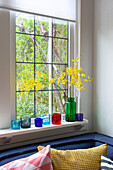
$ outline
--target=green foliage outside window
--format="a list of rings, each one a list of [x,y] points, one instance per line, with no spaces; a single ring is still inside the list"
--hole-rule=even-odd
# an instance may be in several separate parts
[[[32,90],[33,91],[28,92],[28,95],[25,95],[25,99],[21,97],[21,83],[30,79],[38,79],[37,74],[38,72],[42,72],[46,75],[45,77],[45,81],[49,79],[49,70],[50,64],[51,66],[53,71],[53,75],[56,79],[56,75],[60,72],[65,70],[67,66],[67,45],[68,41],[67,36],[67,23],[66,21],[54,20],[52,22],[53,27],[52,38],[49,34],[49,18],[46,18],[27,14],[17,13],[16,22],[16,92],[16,106],[17,118],[19,118],[24,115],[28,115],[32,117],[34,117],[34,100],[36,104],[35,109],[35,115],[38,116],[43,113],[48,113],[49,111],[49,90],[49,85],[45,83],[44,91],[36,91],[34,95],[34,86]],[[64,112],[64,91],[54,91],[53,94],[53,111],[62,112]],[[52,39],[52,52],[53,64],[49,63],[49,55],[48,51],[49,45],[49,39]],[[59,63],[61,64],[62,63],[64,65],[58,65]],[[53,87],[54,90],[57,87]],[[25,90],[23,93],[25,94]]]

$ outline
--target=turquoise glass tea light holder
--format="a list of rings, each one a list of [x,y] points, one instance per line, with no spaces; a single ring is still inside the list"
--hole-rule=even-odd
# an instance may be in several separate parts
[[[50,119],[51,115],[49,113],[45,115],[41,115],[41,117],[43,121],[43,125],[50,125]]]
[[[12,120],[11,123],[11,129],[16,130],[20,129],[20,120]]]

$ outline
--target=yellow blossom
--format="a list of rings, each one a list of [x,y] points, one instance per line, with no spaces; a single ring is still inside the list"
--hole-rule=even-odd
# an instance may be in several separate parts
[[[66,76],[66,74],[67,73],[63,72],[63,75]]]
[[[54,83],[55,81],[54,77],[53,79],[52,77],[50,80],[50,83]]]
[[[64,76],[62,75],[61,74],[60,79],[64,79]]]
[[[58,81],[57,83],[60,84],[61,78],[59,76]]]
[[[91,80],[88,81],[91,82]]]
[[[83,71],[83,69],[84,68],[80,67],[80,71]]]
[[[65,86],[66,83],[63,79],[62,84],[64,84]]]
[[[76,75],[75,78],[75,80],[78,80],[78,75]]]
[[[74,63],[74,65],[78,65],[78,63]]]
[[[79,75],[78,77],[78,81],[81,81],[81,77]]]
[[[86,79],[83,81],[88,82],[88,80]]]
[[[67,66],[66,71],[67,72],[69,72],[69,68]]]
[[[75,80],[73,79],[72,78],[70,83],[72,84],[76,84]]]
[[[73,63],[74,62],[76,61],[72,59]]]
[[[85,77],[87,76],[83,73],[82,72],[81,77]]]
[[[41,73],[38,72],[37,75],[39,77],[41,77]]]
[[[28,92],[25,91],[25,94],[28,95]]]
[[[80,91],[81,90],[84,88],[80,87]]]
[[[90,79],[90,76],[88,76],[88,79]]]

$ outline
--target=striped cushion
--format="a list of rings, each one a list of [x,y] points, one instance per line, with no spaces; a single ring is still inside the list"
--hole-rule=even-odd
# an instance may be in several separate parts
[[[101,170],[112,170],[113,168],[113,161],[105,156],[105,155],[102,154],[101,157]]]

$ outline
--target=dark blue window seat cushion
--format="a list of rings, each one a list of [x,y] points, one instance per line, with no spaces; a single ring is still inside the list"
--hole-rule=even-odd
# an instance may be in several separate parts
[[[88,133],[79,136],[75,136],[66,138],[49,141],[41,143],[36,143],[31,145],[23,146],[16,148],[9,149],[2,151],[0,151],[0,166],[17,159],[23,158],[31,155],[37,152],[37,147],[40,145],[46,146],[47,145],[51,145],[52,148],[55,148],[61,150],[66,150],[81,149],[85,149],[98,146],[102,144],[107,143],[108,147],[108,157],[113,160],[113,138],[108,136],[96,133]]]

